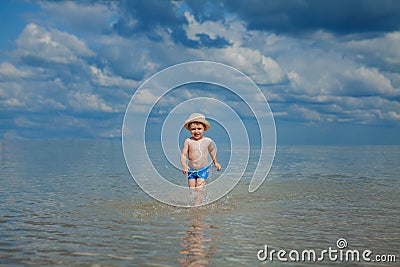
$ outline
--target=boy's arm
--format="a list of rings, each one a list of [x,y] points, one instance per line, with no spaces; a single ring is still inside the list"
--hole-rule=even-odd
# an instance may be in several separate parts
[[[215,149],[213,141],[211,141],[208,147],[210,155],[211,155],[213,162],[218,171],[222,170],[221,169],[221,165],[218,162],[216,154],[216,149]]]
[[[189,168],[187,164],[186,163],[188,152],[189,145],[187,140],[185,140],[182,151],[180,161],[181,159],[182,171],[185,175],[188,172]]]

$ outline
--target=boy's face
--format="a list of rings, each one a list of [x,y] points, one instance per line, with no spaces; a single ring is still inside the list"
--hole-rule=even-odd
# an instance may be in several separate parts
[[[205,129],[203,124],[195,122],[194,122],[189,125],[189,130],[192,136],[195,140],[198,140],[202,138]]]

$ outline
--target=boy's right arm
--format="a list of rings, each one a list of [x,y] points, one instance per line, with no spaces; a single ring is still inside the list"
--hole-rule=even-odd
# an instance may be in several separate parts
[[[181,155],[181,159],[182,171],[186,175],[189,169],[188,165],[186,163],[188,152],[189,145],[187,140],[185,140],[182,151]]]

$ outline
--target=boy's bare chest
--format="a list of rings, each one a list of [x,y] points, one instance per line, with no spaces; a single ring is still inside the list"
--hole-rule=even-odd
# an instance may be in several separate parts
[[[189,151],[193,153],[200,152],[206,152],[208,150],[209,140],[205,139],[203,140],[197,140],[199,141],[194,140],[190,140],[189,144]]]

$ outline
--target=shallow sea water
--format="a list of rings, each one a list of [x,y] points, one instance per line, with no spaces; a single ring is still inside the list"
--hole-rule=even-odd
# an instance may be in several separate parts
[[[125,164],[120,141],[108,141],[66,140],[60,141],[1,141],[0,146],[0,265],[5,266],[279,266],[394,266],[399,263],[330,260],[326,257],[321,261],[280,261],[275,253],[273,260],[260,261],[256,254],[267,245],[269,250],[314,250],[318,253],[330,247],[339,251],[335,241],[344,237],[349,245],[343,249],[361,250],[372,250],[371,260],[376,255],[395,255],[400,260],[400,146],[347,146],[339,147],[317,146],[278,146],[275,160],[267,181],[253,194],[248,193],[248,173],[232,192],[225,197],[209,205],[196,208],[179,208],[160,203],[143,193],[131,177]]]

